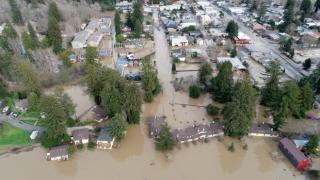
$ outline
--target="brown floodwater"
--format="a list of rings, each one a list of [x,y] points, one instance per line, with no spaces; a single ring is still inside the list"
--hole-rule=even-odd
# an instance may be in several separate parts
[[[49,162],[45,160],[46,151],[41,148],[15,155],[8,155],[0,156],[0,164],[1,180],[77,180],[99,179],[126,180],[124,179],[141,180],[213,180],[211,179],[226,180],[240,179],[247,180],[251,179],[268,180],[275,180],[304,179],[293,167],[286,159],[280,162],[272,160],[270,153],[277,149],[277,143],[271,139],[265,138],[247,138],[248,149],[243,151],[238,140],[227,138],[220,142],[215,139],[210,139],[208,143],[199,142],[180,145],[170,153],[170,160],[162,153],[155,150],[153,142],[148,136],[146,123],[146,119],[155,115],[166,115],[168,123],[171,127],[183,127],[188,125],[188,121],[196,120],[200,122],[209,120],[203,107],[212,101],[209,95],[203,95],[197,100],[189,99],[188,94],[183,92],[175,92],[173,87],[170,81],[175,78],[171,73],[171,65],[167,46],[164,33],[155,29],[156,58],[160,81],[162,82],[163,92],[150,104],[145,104],[143,108],[142,121],[139,125],[133,125],[129,127],[128,132],[125,138],[121,143],[120,148],[109,151],[105,151],[101,150],[76,152],[69,161],[63,162]],[[70,87],[65,89],[72,99],[76,99],[80,109],[85,109],[85,105],[92,103],[89,99],[78,99],[84,95],[80,87]],[[231,142],[235,142],[235,152],[229,152],[227,149]]]

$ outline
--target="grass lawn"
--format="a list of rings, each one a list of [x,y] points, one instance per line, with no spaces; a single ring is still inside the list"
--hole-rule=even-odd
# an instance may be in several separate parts
[[[6,123],[4,123],[2,127],[0,129],[0,147],[2,146],[6,146],[27,145],[32,144],[32,142],[29,137],[30,136],[29,132],[24,131],[13,127]]]

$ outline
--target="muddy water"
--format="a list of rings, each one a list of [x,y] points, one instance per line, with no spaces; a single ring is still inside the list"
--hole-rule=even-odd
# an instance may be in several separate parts
[[[205,119],[205,112],[200,108],[190,105],[204,105],[210,102],[210,98],[206,94],[198,100],[190,100],[186,94],[175,92],[169,81],[175,77],[170,74],[171,67],[163,32],[156,31],[155,38],[156,44],[157,64],[159,71],[159,76],[163,86],[163,94],[156,98],[154,103],[145,105],[141,125],[130,126],[126,137],[122,143],[120,148],[109,151],[94,150],[93,152],[85,150],[81,152],[76,152],[74,156],[69,161],[63,162],[47,162],[45,159],[45,150],[38,148],[31,152],[22,153],[17,155],[0,156],[0,164],[1,180],[16,180],[20,179],[29,180],[73,180],[106,179],[116,180],[120,179],[145,180],[187,180],[191,179],[208,180],[216,179],[220,180],[243,179],[276,180],[299,179],[305,179],[301,176],[294,176],[296,173],[286,159],[282,162],[276,162],[271,159],[270,153],[276,149],[276,143],[269,139],[256,138],[247,140],[248,146],[248,150],[243,150],[240,146],[238,141],[225,138],[222,142],[212,139],[207,143],[202,143],[182,145],[175,149],[171,154],[171,160],[166,160],[165,155],[154,150],[154,146],[152,140],[148,138],[145,118],[155,115],[166,115],[170,126],[180,126],[179,123],[175,123],[175,119],[185,125],[188,121]],[[232,140],[235,144],[235,152],[230,152],[226,150],[230,144]],[[73,97],[82,97],[82,94],[78,94],[72,90],[70,94]],[[174,104],[178,102],[188,104],[184,107]],[[86,102],[80,98],[77,103],[78,105]]]

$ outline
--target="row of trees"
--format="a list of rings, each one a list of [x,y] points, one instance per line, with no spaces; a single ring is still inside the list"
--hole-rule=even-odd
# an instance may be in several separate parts
[[[297,118],[304,117],[306,111],[311,109],[313,105],[314,99],[314,95],[311,87],[309,83],[301,84],[298,85],[298,83],[294,81],[289,81],[285,82],[283,86],[280,86],[280,79],[281,71],[279,63],[274,61],[270,64],[270,68],[269,72],[270,76],[267,80],[266,84],[261,93],[262,99],[261,103],[271,108],[273,116],[274,123],[277,128],[281,128],[285,124],[286,120],[289,116],[293,116]]]

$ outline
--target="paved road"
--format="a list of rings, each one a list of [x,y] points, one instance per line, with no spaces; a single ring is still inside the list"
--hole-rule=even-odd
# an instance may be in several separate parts
[[[25,123],[18,118],[11,118],[8,116],[1,114],[0,115],[0,122],[6,122],[15,127],[26,131],[31,132],[35,130],[40,131],[44,131],[44,128],[43,127],[35,126],[28,124]]]
[[[214,7],[218,10],[224,12],[224,15],[227,21],[226,22],[229,20],[233,20],[237,22],[239,26],[239,30],[243,32],[251,38],[251,39],[257,47],[257,48],[263,52],[270,53],[271,56],[275,59],[279,60],[280,64],[285,68],[286,73],[290,78],[295,79],[300,79],[306,75],[302,70],[302,69],[301,65],[295,63],[290,59],[284,55],[279,51],[279,45],[275,44],[269,42],[265,39],[261,37],[256,36],[251,29],[250,29],[243,24],[239,19],[241,17],[235,17],[232,15],[228,14],[224,9],[220,8],[213,4]]]

